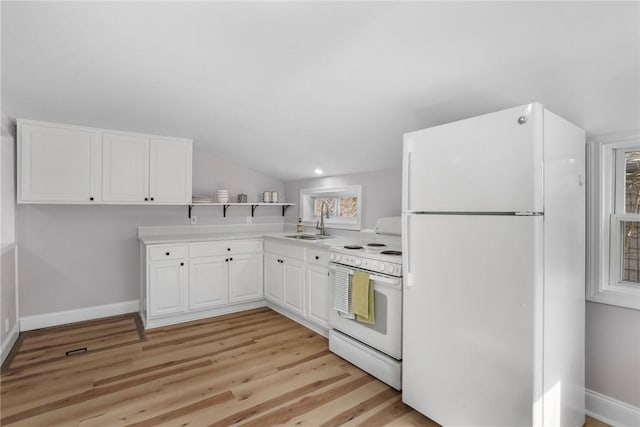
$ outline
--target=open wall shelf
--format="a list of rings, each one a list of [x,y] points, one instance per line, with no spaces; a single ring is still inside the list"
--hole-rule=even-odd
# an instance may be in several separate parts
[[[295,204],[289,203],[254,203],[248,202],[250,203],[195,203],[188,205],[188,218],[191,218],[192,214],[192,209],[197,206],[223,206],[223,217],[226,217],[227,209],[232,206],[251,206],[251,216],[253,217],[258,206],[277,206],[282,208],[282,216],[284,216],[287,208],[291,206],[295,206]]]

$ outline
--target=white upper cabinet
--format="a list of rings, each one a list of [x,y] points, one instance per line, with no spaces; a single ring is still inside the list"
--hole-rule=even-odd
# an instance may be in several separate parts
[[[192,141],[187,139],[162,137],[134,133],[22,120],[18,120],[19,148],[18,168],[19,172],[18,201],[22,203],[95,203],[118,204],[190,204],[192,196]]]
[[[139,203],[149,199],[149,139],[144,137],[125,134],[104,132],[102,136],[102,156],[103,172],[102,176],[103,200],[107,202],[128,202]]]
[[[24,121],[18,121],[18,135],[19,139],[18,156],[18,202],[33,203],[96,203],[101,201],[100,186],[100,133],[97,129],[51,124],[40,124]]]
[[[150,166],[149,199],[157,203],[191,203],[192,197],[192,144],[187,144],[182,141],[178,141],[166,139],[150,139]]]

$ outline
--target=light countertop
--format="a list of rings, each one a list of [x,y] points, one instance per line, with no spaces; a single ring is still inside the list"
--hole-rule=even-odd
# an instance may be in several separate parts
[[[233,232],[227,233],[203,232],[201,233],[186,233],[182,234],[178,233],[173,234],[142,236],[138,239],[144,244],[157,244],[186,243],[208,241],[235,240],[256,239],[266,238],[310,247],[325,247],[340,246],[348,244],[362,243],[362,241],[352,237],[338,236],[334,236],[325,239],[311,240],[306,240],[284,237],[297,234],[293,232]],[[312,233],[303,233],[307,235]]]
[[[334,246],[341,246],[349,244],[363,244],[371,240],[371,234],[364,233],[354,236],[336,234],[324,239],[309,240],[296,239],[285,237],[298,234],[294,231],[283,231],[283,224],[266,224],[260,225],[196,226],[138,227],[138,239],[143,244],[162,244],[233,240],[260,239],[270,239],[308,247],[327,248]],[[299,234],[311,235],[316,233],[307,231]]]

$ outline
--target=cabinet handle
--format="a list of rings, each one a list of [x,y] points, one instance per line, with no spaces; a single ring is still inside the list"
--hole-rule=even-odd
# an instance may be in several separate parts
[[[94,201],[94,197],[90,197],[90,201]]]
[[[154,201],[154,197],[151,197],[150,200],[153,201]]]
[[[184,266],[184,262],[182,262],[181,261],[180,266]]]
[[[146,201],[148,201],[148,198],[146,197],[143,199]]]
[[[318,260],[319,260],[319,256],[315,256],[315,259]]]
[[[229,261],[233,261],[233,258],[229,258]]]
[[[232,249],[228,248],[227,247],[227,251],[230,251]]]
[[[168,256],[170,255],[170,252],[166,252],[165,255]]]
[[[229,262],[229,259],[225,259],[225,262]]]

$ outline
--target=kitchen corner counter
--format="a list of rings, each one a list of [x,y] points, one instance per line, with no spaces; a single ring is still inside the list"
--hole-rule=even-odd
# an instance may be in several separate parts
[[[365,243],[365,240],[350,236],[333,235],[328,238],[315,240],[304,240],[285,237],[298,234],[293,231],[282,231],[282,224],[269,224],[265,225],[198,226],[139,227],[138,232],[138,238],[141,243],[146,245],[155,244],[186,243],[194,242],[232,240],[261,239],[271,239],[307,247],[326,248],[351,244]],[[306,232],[301,234],[310,235],[314,233]]]
[[[338,236],[331,236],[327,238],[315,240],[307,240],[290,238],[285,236],[297,235],[298,233],[292,232],[281,232],[279,233],[267,233],[263,237],[289,243],[303,245],[309,247],[319,247],[328,248],[334,246],[342,246],[348,244],[354,244],[360,241],[352,237]],[[300,233],[301,234],[312,234],[310,233]]]

